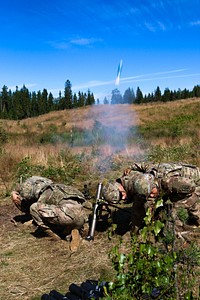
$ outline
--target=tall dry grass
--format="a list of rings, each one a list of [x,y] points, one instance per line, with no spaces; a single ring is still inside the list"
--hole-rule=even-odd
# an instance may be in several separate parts
[[[0,176],[3,185],[10,186],[16,171],[15,166],[26,157],[30,157],[32,164],[40,165],[46,167],[49,165],[49,158],[54,160],[55,164],[62,167],[62,163],[60,159],[60,154],[62,151],[81,156],[83,162],[93,166],[92,172],[95,172],[95,164],[101,163],[106,157],[119,157],[125,164],[132,160],[140,158],[144,159],[148,157],[149,151],[153,151],[153,159],[155,160],[157,154],[164,159],[170,159],[170,152],[173,159],[175,151],[176,153],[175,159],[184,152],[184,161],[200,165],[199,147],[200,129],[199,112],[200,114],[200,99],[190,99],[164,103],[157,103],[138,105],[100,105],[72,110],[68,110],[52,112],[44,115],[19,121],[5,120],[0,120],[0,127],[4,129],[8,137],[8,141],[3,145],[1,145],[1,152],[0,157],[2,168]],[[115,132],[111,132],[108,138],[112,139],[115,134],[119,142],[118,145],[111,145],[109,140],[105,143],[98,143],[98,133],[92,144],[87,144],[87,140],[82,142],[82,144],[73,146],[70,143],[70,135],[72,130],[83,132],[85,131],[92,132],[95,126],[95,122],[107,128],[112,127]],[[42,141],[48,134],[58,136],[68,134],[68,141],[57,141],[53,143],[48,141],[44,143]],[[134,134],[134,138],[128,140],[125,136],[128,130]],[[124,146],[119,144],[124,142]]]

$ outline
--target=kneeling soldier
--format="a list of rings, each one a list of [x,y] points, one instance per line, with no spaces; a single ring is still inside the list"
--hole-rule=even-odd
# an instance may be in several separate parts
[[[87,219],[83,206],[86,200],[83,194],[77,189],[67,185],[54,183],[50,180],[46,178],[37,176],[32,176],[16,188],[16,190],[12,192],[11,196],[14,203],[21,211],[31,215],[38,228],[53,240],[61,240],[60,236],[54,232],[61,232],[66,236],[71,236],[71,242],[70,247],[72,251],[77,251],[80,241],[80,231]]]

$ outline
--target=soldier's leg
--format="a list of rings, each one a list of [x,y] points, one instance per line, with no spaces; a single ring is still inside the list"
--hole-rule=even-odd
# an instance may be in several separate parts
[[[34,221],[45,234],[49,237],[55,241],[58,240],[60,240],[60,237],[51,230],[49,226],[51,225],[49,224],[56,224],[57,222],[56,206],[52,205],[43,204],[36,202],[38,203],[33,203],[30,208],[30,212]]]
[[[66,235],[72,234],[71,250],[75,252],[78,248],[80,241],[79,231],[87,220],[87,218],[85,214],[82,206],[75,201],[70,201],[69,199],[66,203],[59,207],[58,206],[39,203],[34,203],[31,207],[30,211],[33,218],[37,225],[50,235],[50,227],[49,229],[50,224],[58,225],[64,229]]]
[[[60,209],[60,213],[59,211],[58,216],[59,223],[63,225],[64,226],[69,226],[71,235],[71,239],[70,248],[72,252],[77,251],[78,248],[80,243],[81,238],[80,235],[80,231],[84,224],[87,220],[87,217],[82,206],[75,201],[68,200]]]
[[[194,193],[189,197],[187,198],[182,201],[181,200],[183,207],[187,209],[189,214],[190,220],[193,225],[200,226],[200,197],[195,193]]]
[[[184,199],[176,203],[177,214],[179,216],[178,211],[180,207],[186,210],[187,210],[189,219],[188,217],[187,223],[183,222],[182,221],[182,226],[176,226],[176,228],[180,229],[176,231],[181,238],[188,242],[195,241],[198,245],[200,242],[200,200],[199,196],[195,193],[194,193],[189,197]],[[178,223],[181,223],[180,219]]]

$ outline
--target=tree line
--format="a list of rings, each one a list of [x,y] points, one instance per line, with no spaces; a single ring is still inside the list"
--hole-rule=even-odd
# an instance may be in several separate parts
[[[60,91],[58,97],[54,98],[51,92],[50,93],[45,89],[41,92],[42,91],[34,92],[29,92],[28,88],[24,85],[20,90],[17,86],[15,92],[13,92],[4,85],[0,94],[0,119],[11,119],[18,120],[26,118],[38,116],[49,112],[58,110],[71,109],[95,104],[95,101],[93,93],[91,93],[89,89],[87,93],[78,92],[78,94],[72,93],[72,87],[71,82],[68,80],[65,82],[64,95],[62,96]]]
[[[95,102],[94,94],[88,90],[87,93],[79,92],[73,94],[71,82],[67,80],[64,87],[64,95],[62,96],[60,91],[58,97],[54,98],[51,92],[49,94],[46,88],[42,91],[34,92],[29,92],[25,85],[20,90],[17,86],[15,91],[13,92],[4,85],[0,94],[0,119],[11,119],[18,120],[38,116],[52,111],[77,108],[100,103],[98,98]],[[182,90],[180,89],[172,91],[167,87],[162,94],[159,85],[154,92],[144,95],[139,87],[137,87],[136,92],[131,88],[126,89],[123,95],[121,93],[117,88],[112,91],[110,101],[105,96],[103,103],[106,104],[139,104],[160,101],[165,102],[196,97],[200,97],[200,85],[197,85],[190,91],[186,88]]]
[[[113,89],[110,101],[105,96],[104,100],[104,104],[140,104],[145,103],[163,101],[161,102],[175,101],[173,100],[186,99],[196,97],[200,97],[200,85],[196,85],[192,90],[193,91],[190,91],[186,88],[182,90],[181,89],[175,90],[173,91],[168,88],[166,88],[162,94],[159,86],[157,87],[155,91],[146,95],[143,95],[143,94],[139,87],[137,87],[136,92],[136,94],[133,89],[129,88],[125,91],[123,95],[122,95],[118,89]]]

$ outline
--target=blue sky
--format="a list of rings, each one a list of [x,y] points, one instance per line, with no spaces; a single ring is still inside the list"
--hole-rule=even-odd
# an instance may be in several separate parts
[[[91,90],[98,99],[103,100],[105,96],[109,98],[113,89],[118,88],[122,94],[129,87],[135,90],[139,86],[143,93],[151,93],[159,86],[162,92],[167,88],[174,90],[187,88],[192,89],[195,85],[200,84],[200,0],[111,0],[87,0],[83,1],[77,0],[33,0],[9,0],[1,1],[0,52],[0,89],[4,85],[14,90],[17,85],[20,89],[24,83],[31,92],[46,89],[57,98],[59,90],[63,94],[65,81],[69,78],[74,92]],[[115,85],[117,70],[120,60],[124,61],[119,85]]]

